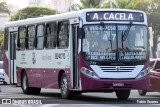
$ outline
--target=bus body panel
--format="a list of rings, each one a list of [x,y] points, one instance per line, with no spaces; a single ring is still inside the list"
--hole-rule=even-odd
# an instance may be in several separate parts
[[[54,69],[38,68],[26,68],[25,70],[27,74],[28,79],[29,78],[28,82],[30,87],[48,88],[53,88],[57,89],[59,88],[58,77],[61,69]],[[21,77],[23,68],[21,68],[17,67],[17,73],[18,83],[17,81],[18,86],[21,86]],[[63,69],[66,73],[69,80],[70,77],[70,69]]]

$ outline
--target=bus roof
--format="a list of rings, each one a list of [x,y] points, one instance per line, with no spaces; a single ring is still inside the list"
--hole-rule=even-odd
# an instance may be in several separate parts
[[[84,17],[82,16],[85,15],[86,12],[90,12],[103,11],[124,11],[128,12],[126,11],[131,12],[140,12],[144,14],[145,14],[145,12],[138,10],[122,9],[115,9],[105,8],[103,9],[85,9],[77,11],[70,12],[53,15],[45,16],[44,17],[30,18],[24,20],[20,20],[11,22],[7,22],[5,26],[6,27],[13,27],[18,26],[29,25],[39,23],[49,22],[53,21],[64,20],[72,18]]]

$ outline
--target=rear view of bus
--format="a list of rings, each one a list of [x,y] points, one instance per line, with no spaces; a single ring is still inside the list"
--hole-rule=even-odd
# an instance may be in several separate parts
[[[149,46],[148,41],[149,37],[148,33],[146,13],[140,11],[126,10],[120,10],[122,11],[114,10],[108,10],[106,11],[98,11],[86,12],[85,17],[84,25],[83,26],[84,32],[82,35],[83,40],[82,41],[82,56],[79,62],[82,64],[80,65],[81,71],[81,80],[82,88],[87,91],[106,91],[110,92],[115,91],[118,98],[123,99],[128,99],[130,92],[130,90],[135,89],[147,89],[149,82],[149,50],[148,52]]]

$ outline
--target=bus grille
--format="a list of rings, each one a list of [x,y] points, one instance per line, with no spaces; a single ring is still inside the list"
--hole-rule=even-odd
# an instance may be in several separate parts
[[[110,66],[106,66],[102,67],[101,65],[100,69],[104,72],[131,72],[137,67],[133,66],[128,66],[130,67],[124,66],[125,67],[121,66],[112,66],[108,67]]]

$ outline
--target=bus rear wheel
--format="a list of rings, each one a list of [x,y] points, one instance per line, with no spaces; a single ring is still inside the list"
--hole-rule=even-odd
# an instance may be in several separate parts
[[[70,91],[69,90],[69,86],[66,74],[64,72],[61,77],[60,83],[61,97],[65,99],[71,98],[73,95],[74,94]]]
[[[25,71],[22,75],[21,87],[24,94],[34,94],[35,95],[40,94],[41,88],[29,87],[28,83],[28,79]]]
[[[28,85],[28,79],[26,73],[27,72],[23,72],[22,76],[21,87],[24,94],[31,94],[31,89]]]
[[[117,90],[116,93],[117,98],[121,100],[125,100],[128,99],[128,98],[130,94],[130,90]]]

